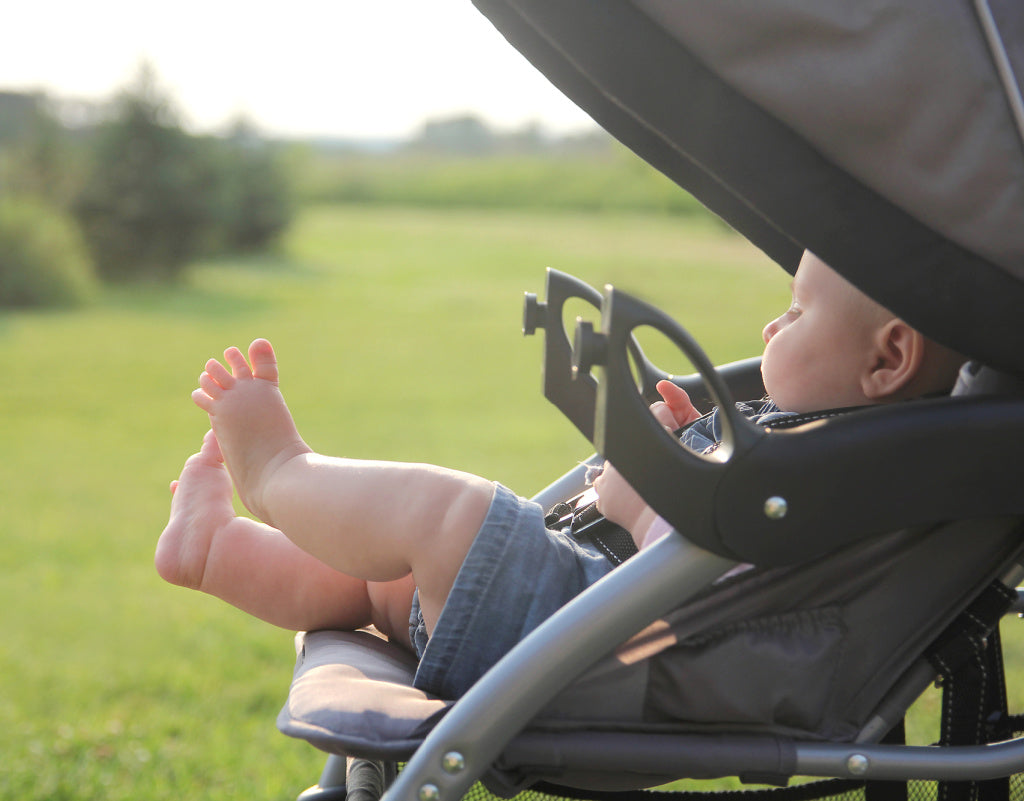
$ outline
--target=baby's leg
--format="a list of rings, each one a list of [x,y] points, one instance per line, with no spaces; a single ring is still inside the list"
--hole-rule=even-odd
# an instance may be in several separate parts
[[[354,629],[371,624],[403,644],[409,645],[407,625],[413,587],[411,576],[384,584],[371,584],[338,572],[298,548],[279,531],[254,520],[234,515],[231,484],[214,433],[207,433],[200,451],[186,462],[179,480],[175,482],[169,522],[157,544],[155,561],[158,572],[166,581],[210,593],[253,615],[290,630],[310,630],[323,628]]]
[[[495,486],[483,478],[430,465],[355,460],[317,455],[301,440],[279,389],[276,357],[270,343],[258,339],[249,347],[248,359],[234,347],[224,352],[230,371],[214,359],[209,361],[192,398],[208,415],[241,499],[259,519],[280,531],[304,551],[338,571],[372,582],[389,582],[413,576],[429,630],[443,606],[456,575],[488,511]]]

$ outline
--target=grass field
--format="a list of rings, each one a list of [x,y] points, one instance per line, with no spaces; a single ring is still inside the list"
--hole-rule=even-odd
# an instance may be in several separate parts
[[[477,472],[530,494],[590,451],[586,443],[539,395],[540,339],[524,339],[519,331],[523,290],[542,292],[546,265],[642,291],[691,324],[718,362],[758,352],[759,320],[786,301],[786,277],[740,240],[711,225],[645,218],[425,212],[324,207],[305,211],[278,256],[197,265],[187,285],[173,290],[139,288],[113,292],[98,306],[70,313],[5,313],[0,319],[0,407],[3,413],[3,460],[0,464],[0,631],[0,799],[288,799],[317,778],[323,759],[312,748],[277,734],[273,721],[286,693],[292,665],[291,633],[275,630],[209,598],[163,584],[152,569],[152,547],[166,519],[168,482],[200,441],[206,422],[188,397],[204,361],[227,346],[267,335],[279,349],[284,389],[307,441],[326,453],[437,462]]]
[[[204,361],[227,346],[267,335],[280,351],[283,388],[302,432],[312,446],[326,453],[437,462],[486,475],[529,495],[589,452],[589,446],[539,395],[540,341],[520,337],[521,292],[543,290],[543,268],[554,266],[598,284],[608,281],[651,298],[689,327],[717,363],[757,354],[761,324],[788,303],[788,278],[745,243],[712,224],[644,217],[455,213],[323,207],[306,210],[278,256],[197,265],[187,285],[173,290],[139,288],[113,292],[98,306],[70,313],[6,313],[0,317],[0,408],[3,412],[0,515],[0,799],[290,799],[319,776],[323,757],[310,747],[277,734],[273,721],[287,693],[292,664],[292,635],[257,622],[211,598],[162,584],[152,568],[152,547],[167,517],[168,482],[198,445],[206,423],[188,399]]]

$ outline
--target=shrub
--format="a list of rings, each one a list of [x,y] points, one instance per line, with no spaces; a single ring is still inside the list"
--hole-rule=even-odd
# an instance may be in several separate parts
[[[210,172],[203,162],[194,141],[179,129],[153,122],[139,115],[106,126],[101,130],[92,173],[75,204],[75,212],[102,276],[109,280],[165,281],[175,278],[199,252],[210,223]]]
[[[151,70],[144,67],[135,83],[118,97],[112,117],[94,132],[91,171],[74,202],[74,210],[101,277],[111,281],[168,282],[177,279],[195,257],[226,251],[252,251],[269,247],[290,222],[292,210],[287,184],[273,148],[263,143],[252,129],[240,122],[228,139],[194,137],[180,127],[172,102],[159,87]]]
[[[213,172],[196,140],[184,132],[177,123],[175,109],[156,84],[152,71],[144,67],[135,84],[118,97],[115,116],[96,131],[91,172],[74,204],[74,210],[101,277],[110,280],[166,281],[175,278],[200,251],[211,224]]]
[[[89,300],[96,291],[96,277],[79,232],[70,216],[37,201],[16,198],[0,199],[0,307],[73,306]]]
[[[203,141],[207,161],[214,167],[214,180],[210,245],[214,251],[251,252],[269,248],[289,225],[293,216],[291,193],[277,150],[259,136],[253,128],[243,121],[236,124],[230,135],[224,139],[208,139]]]

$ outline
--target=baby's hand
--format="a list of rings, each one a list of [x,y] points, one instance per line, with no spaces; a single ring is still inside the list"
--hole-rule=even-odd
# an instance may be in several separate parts
[[[598,496],[596,505],[599,512],[606,518],[630,532],[635,542],[639,543],[656,514],[633,488],[611,464],[606,463],[602,472],[594,482],[593,486]]]
[[[594,483],[594,488],[598,494],[597,508],[606,518],[628,530],[638,545],[657,516],[636,491],[611,464],[606,464],[604,470]],[[656,387],[664,400],[652,404],[650,413],[669,430],[673,431],[699,418],[700,414],[693,405],[685,391],[669,381],[660,381]]]
[[[651,405],[651,413],[664,425],[670,430],[675,430],[695,421],[701,417],[701,413],[695,408],[685,390],[668,380],[661,380],[655,387],[664,399]]]

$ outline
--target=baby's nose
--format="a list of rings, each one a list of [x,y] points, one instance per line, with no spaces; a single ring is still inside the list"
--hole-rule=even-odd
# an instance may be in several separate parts
[[[780,326],[780,318],[776,318],[768,323],[764,328],[762,332],[762,337],[765,344],[767,345],[770,340],[777,332]]]

